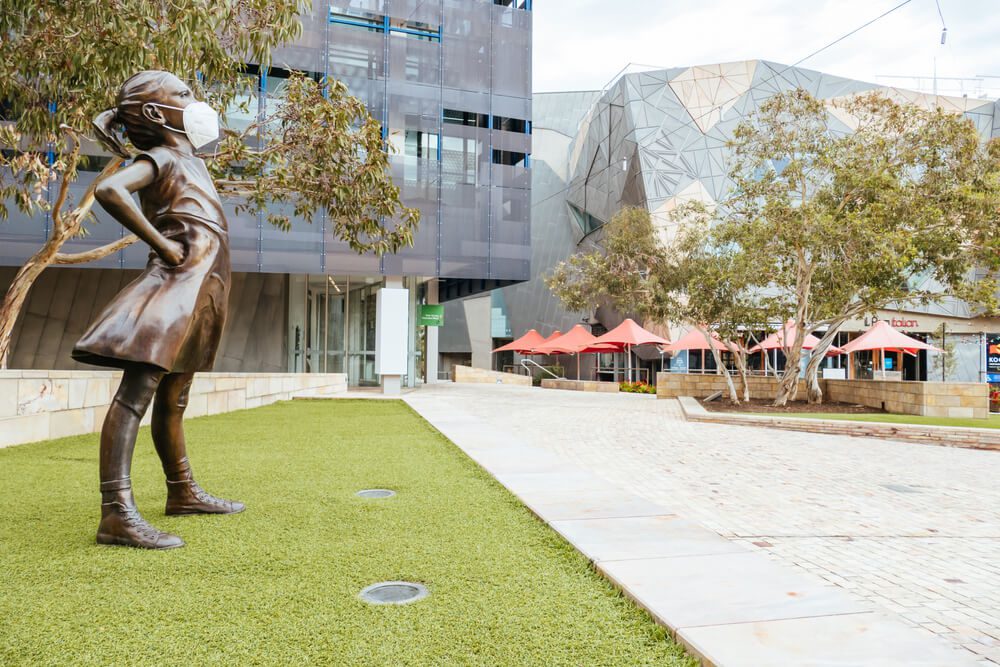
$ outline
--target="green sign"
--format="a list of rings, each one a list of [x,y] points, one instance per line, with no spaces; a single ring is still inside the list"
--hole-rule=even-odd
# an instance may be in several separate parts
[[[444,305],[420,305],[417,317],[417,326],[432,326],[439,327],[444,325]]]

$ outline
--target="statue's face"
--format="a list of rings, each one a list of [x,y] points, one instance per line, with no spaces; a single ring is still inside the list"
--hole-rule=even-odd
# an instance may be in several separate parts
[[[195,97],[189,86],[175,76],[171,75],[165,78],[159,97],[154,104],[147,104],[144,113],[152,120],[160,124],[178,128],[183,127],[183,109],[194,102],[199,101]]]

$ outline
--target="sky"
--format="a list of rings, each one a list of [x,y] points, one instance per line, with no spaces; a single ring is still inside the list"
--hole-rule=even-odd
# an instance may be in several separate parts
[[[897,5],[904,0],[533,0],[533,84],[535,92],[602,89],[632,62],[635,72],[650,66],[661,68],[755,59],[792,64]],[[935,0],[911,0],[908,4],[803,63],[801,67],[881,84],[933,92],[936,63],[938,93],[1000,98],[1000,0],[938,0],[947,30],[946,45],[941,45],[942,22]],[[946,78],[977,79],[981,81],[959,81]]]

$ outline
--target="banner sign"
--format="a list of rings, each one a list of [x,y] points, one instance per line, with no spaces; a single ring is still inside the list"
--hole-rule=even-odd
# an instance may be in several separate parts
[[[417,326],[428,326],[441,327],[444,323],[444,305],[433,305],[428,304],[424,305],[420,305],[417,317]]]
[[[986,354],[986,364],[987,378],[989,382],[1000,382],[1000,334],[986,334],[986,341],[987,345]]]

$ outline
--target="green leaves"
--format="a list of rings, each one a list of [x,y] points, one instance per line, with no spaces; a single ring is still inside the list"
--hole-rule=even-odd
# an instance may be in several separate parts
[[[383,146],[380,124],[371,117],[363,103],[350,95],[343,83],[334,80],[325,87],[302,75],[294,74],[283,88],[279,99],[273,100],[274,111],[239,134],[230,134],[221,142],[217,155],[210,164],[222,193],[245,196],[244,211],[269,211],[279,204],[291,209],[296,216],[312,221],[319,213],[325,213],[335,236],[357,252],[392,253],[412,244],[419,219],[419,211],[402,206],[399,200],[399,188],[392,183],[388,154]],[[281,229],[289,229],[289,216],[271,213],[268,217],[271,224]]]
[[[545,280],[548,287],[571,311],[589,311],[604,302],[612,304],[619,311],[657,320],[663,320],[670,309],[669,296],[666,291],[656,287],[665,259],[648,211],[637,208],[623,208],[602,229],[602,249],[577,253],[555,267]]]
[[[983,146],[972,122],[958,115],[899,104],[875,92],[831,103],[815,100],[805,91],[793,91],[772,97],[736,131],[733,145],[737,156],[731,175],[736,186],[730,199],[722,205],[713,234],[733,242],[757,257],[771,278],[773,287],[787,299],[789,311],[801,311],[806,328],[837,319],[850,310],[874,310],[893,302],[913,302],[946,294],[964,293],[988,310],[994,307],[990,289],[969,290],[974,267],[998,268],[996,221],[1000,195],[997,185],[998,164],[993,146]],[[854,132],[840,134],[828,129],[828,105],[835,105],[858,126]]]

